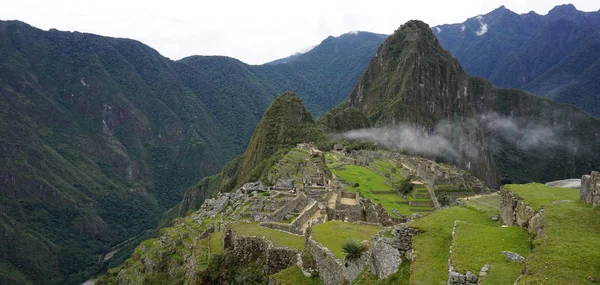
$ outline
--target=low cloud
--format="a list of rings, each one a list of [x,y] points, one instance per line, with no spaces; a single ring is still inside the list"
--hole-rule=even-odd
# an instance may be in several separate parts
[[[523,151],[535,150],[566,149],[570,151],[576,151],[575,144],[569,138],[564,136],[562,132],[563,128],[559,126],[551,126],[532,123],[510,117],[502,116],[495,113],[489,113],[472,119],[453,121],[442,120],[433,127],[426,127],[403,123],[395,126],[354,130],[344,133],[342,137],[352,140],[367,140],[391,148],[428,156],[439,156],[451,159],[456,159],[462,154],[472,159],[476,158],[481,155],[482,147],[474,140],[474,136],[467,137],[468,134],[472,134],[476,132],[485,133],[488,145],[493,151],[507,144]]]
[[[483,18],[480,14],[477,18],[480,24],[480,28],[476,33],[477,36],[481,36],[488,32],[488,24],[483,22]]]

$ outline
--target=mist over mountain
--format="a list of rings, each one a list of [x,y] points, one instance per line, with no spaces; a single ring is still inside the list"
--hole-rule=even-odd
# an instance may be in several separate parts
[[[600,74],[600,11],[592,12],[578,11],[571,3],[554,7],[546,16],[533,12],[519,15],[502,6],[489,13],[470,18],[463,23],[439,25],[431,28],[443,47],[453,54],[469,74],[486,78],[497,87],[524,89],[535,94],[551,98],[556,101],[576,105],[596,117],[600,116],[600,96],[597,78]]]
[[[509,173],[517,182],[548,181],[575,176],[595,168],[600,159],[594,137],[600,133],[599,121],[570,105],[556,103],[549,99],[535,96],[519,90],[495,88],[483,78],[469,76],[454,57],[447,51],[443,49],[429,27],[420,21],[410,21],[399,29],[383,43],[356,85],[346,102],[323,116],[320,122],[331,131],[342,133],[345,137],[370,140],[395,148],[459,165],[492,186],[497,185],[499,173]]]

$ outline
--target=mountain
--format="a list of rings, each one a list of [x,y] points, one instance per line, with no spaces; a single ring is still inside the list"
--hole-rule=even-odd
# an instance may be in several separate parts
[[[495,86],[527,90],[535,94],[551,98],[558,102],[574,104],[596,117],[600,116],[598,87],[595,79],[600,73],[600,12],[579,12],[571,3],[554,7],[547,15],[539,15],[534,12],[519,15],[502,6],[487,14],[471,18],[462,23],[436,26],[432,28],[441,45],[455,56],[469,74],[486,78]]]
[[[516,182],[547,181],[571,177],[577,177],[598,167],[600,159],[600,146],[594,141],[600,130],[600,122],[571,105],[560,104],[517,90],[496,88],[484,79],[469,76],[454,57],[442,48],[429,27],[420,21],[410,21],[397,30],[381,46],[344,104],[323,116],[321,123],[331,131],[343,132],[360,125],[365,129],[348,135],[395,145],[434,158],[454,163],[469,171],[492,187],[497,185],[499,172],[511,174]]]
[[[327,39],[311,53],[304,55],[303,60],[288,64],[252,66],[231,58],[195,56],[172,62],[141,42],[76,32],[43,31],[18,21],[0,21],[0,116],[0,229],[6,236],[0,242],[0,284],[80,284],[108,263],[118,265],[130,252],[120,243],[129,239],[129,245],[154,229],[163,211],[181,201],[184,190],[207,176],[217,173],[225,164],[243,152],[256,124],[275,96],[287,90],[297,90],[315,113],[334,106],[346,95],[382,40],[380,36],[368,33]],[[208,192],[196,197],[195,203],[202,203]],[[342,66],[348,67],[342,73],[335,70]],[[320,56],[329,53],[331,61]]]

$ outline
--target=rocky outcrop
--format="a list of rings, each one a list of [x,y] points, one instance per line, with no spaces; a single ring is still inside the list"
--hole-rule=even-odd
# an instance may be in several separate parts
[[[592,171],[590,175],[584,175],[581,180],[580,197],[581,200],[589,204],[592,204],[592,206],[596,206],[600,205],[600,173],[596,171]]]

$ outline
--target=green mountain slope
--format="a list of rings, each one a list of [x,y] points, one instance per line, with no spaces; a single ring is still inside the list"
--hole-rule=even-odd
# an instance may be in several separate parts
[[[599,147],[594,138],[600,129],[600,122],[573,106],[554,103],[550,100],[534,96],[525,92],[511,89],[497,89],[482,78],[469,77],[449,52],[443,50],[428,26],[420,21],[411,21],[404,25],[384,42],[355,87],[345,104],[323,117],[322,123],[334,131],[344,131],[336,126],[365,125],[365,116],[370,127],[378,127],[377,131],[361,137],[376,140],[378,136],[388,140],[399,129],[401,135],[392,143],[401,144],[403,140],[411,142],[412,136],[418,136],[424,141],[417,141],[417,152],[456,163],[474,174],[492,186],[496,186],[498,172],[509,173],[518,181],[546,181],[578,176],[597,167],[600,160],[598,153]],[[431,148],[439,147],[439,141],[444,143],[438,152],[427,149],[431,143]],[[362,116],[344,116],[348,112],[360,112]],[[408,130],[411,135],[405,136],[403,130]]]
[[[596,117],[600,114],[597,107],[598,97],[593,78],[598,76],[597,70],[591,67],[600,62],[599,44],[600,46],[600,12],[580,12],[571,4],[557,6],[546,15],[539,15],[533,12],[519,15],[502,6],[487,14],[471,18],[462,23],[436,26],[432,28],[442,46],[456,56],[468,73],[486,78],[496,86],[523,89],[538,95],[547,96],[559,102],[572,103]]]
[[[115,245],[155,227],[162,212],[182,200],[183,190],[195,184],[203,177],[217,173],[225,163],[243,152],[256,124],[275,95],[290,89],[299,90],[316,110],[324,111],[346,95],[364,67],[382,40],[381,36],[367,33],[357,35],[354,42],[333,37],[314,50],[315,57],[337,43],[336,57],[329,62],[305,57],[303,62],[273,66],[251,66],[227,57],[191,57],[175,62],[137,41],[105,37],[75,32],[43,31],[17,21],[0,21],[0,151],[0,228],[7,238],[0,241],[0,256],[3,279],[12,284],[79,284],[104,265],[98,260]],[[326,85],[330,75],[324,75],[350,62],[357,64],[340,75],[336,84]],[[195,197],[188,205],[198,205],[212,193],[207,191]]]

